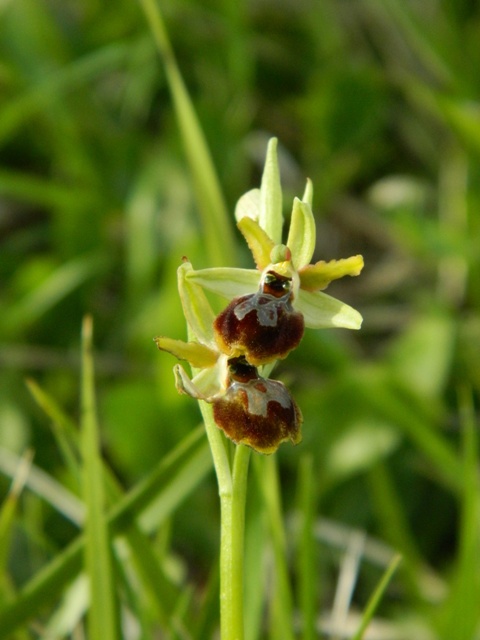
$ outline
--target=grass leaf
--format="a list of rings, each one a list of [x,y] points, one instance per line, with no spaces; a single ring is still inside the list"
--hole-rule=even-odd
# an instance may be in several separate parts
[[[392,578],[401,560],[401,555],[395,555],[392,559],[390,563],[367,604],[363,613],[362,619],[357,632],[353,635],[351,640],[362,640],[367,629],[384,594],[386,589]]]
[[[299,472],[298,490],[299,512],[301,520],[297,546],[298,568],[298,597],[302,618],[303,640],[316,640],[316,617],[318,582],[318,564],[315,549],[316,545],[314,535],[315,504],[316,500],[313,470],[313,459],[311,455],[307,454],[302,457]]]
[[[141,0],[141,4],[154,37],[164,65],[185,150],[192,173],[205,236],[206,252],[210,266],[225,266],[232,262],[235,251],[232,227],[232,222],[229,218],[223,196],[205,138],[173,53],[158,4],[155,0]]]
[[[128,530],[134,520],[154,501],[160,502],[163,496],[167,496],[167,504],[161,515],[162,519],[168,517],[212,469],[212,464],[209,447],[205,441],[203,427],[190,434],[168,455],[163,458],[152,472],[138,484],[109,511],[108,522],[112,536]],[[81,570],[85,541],[85,536],[80,536],[33,577],[20,591],[15,601],[0,610],[0,628],[6,635],[18,628],[59,595],[67,584]],[[159,526],[159,520],[154,525]]]
[[[275,456],[267,456],[263,457],[255,456],[256,468],[265,503],[265,512],[270,528],[270,534],[273,551],[273,570],[275,587],[269,595],[270,617],[270,637],[275,640],[293,640],[294,636],[293,629],[293,601],[287,563],[287,546],[283,521],[277,463]]]
[[[83,465],[83,485],[86,508],[85,539],[85,566],[89,579],[90,592],[89,625],[89,637],[93,640],[117,640],[119,633],[119,625],[116,606],[115,585],[112,563],[112,554],[106,510],[99,436],[96,409],[92,344],[93,323],[91,317],[86,317],[83,324],[82,339],[82,417],[81,422]]]
[[[459,404],[461,419],[463,454],[463,493],[460,507],[459,540],[451,591],[441,613],[441,637],[455,637],[455,640],[470,640],[478,630],[478,607],[480,599],[480,493],[477,426],[475,420],[475,412],[472,395],[467,389],[461,388],[459,394]]]

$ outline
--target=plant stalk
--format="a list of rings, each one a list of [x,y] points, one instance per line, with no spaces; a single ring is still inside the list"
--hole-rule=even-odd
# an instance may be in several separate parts
[[[220,551],[220,618],[221,640],[244,640],[244,600],[243,595],[244,573],[244,546],[245,512],[248,472],[251,448],[241,445],[236,446],[232,467],[229,460],[227,444],[220,430],[214,422],[211,404],[200,401],[200,406],[212,454],[219,490],[221,512]]]
[[[220,491],[221,509],[220,597],[221,640],[244,640],[244,596],[243,592],[244,576],[244,546],[245,510],[250,449],[242,445],[237,445],[233,465],[231,491]]]

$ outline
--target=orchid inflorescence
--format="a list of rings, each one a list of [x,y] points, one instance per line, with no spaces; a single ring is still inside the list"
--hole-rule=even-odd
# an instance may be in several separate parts
[[[359,255],[342,260],[322,261],[310,264],[316,244],[315,223],[311,209],[312,187],[309,180],[302,199],[294,198],[287,243],[282,245],[282,199],[276,152],[276,139],[269,143],[261,187],[248,192],[238,201],[235,214],[238,228],[246,240],[255,261],[256,269],[245,269],[221,267],[197,270],[185,259],[178,271],[179,292],[191,340],[187,342],[161,337],[154,338],[158,347],[191,364],[193,375],[192,380],[178,363],[174,368],[177,390],[211,404],[215,422],[234,443],[247,445],[259,452],[269,454],[276,451],[281,442],[289,440],[296,445],[301,439],[302,414],[284,383],[264,377],[278,359],[284,358],[299,345],[306,328],[340,327],[359,330],[363,319],[355,309],[322,292],[331,281],[347,275],[357,276],[363,268],[363,258]],[[204,290],[218,294],[230,301],[223,311],[215,316]]]

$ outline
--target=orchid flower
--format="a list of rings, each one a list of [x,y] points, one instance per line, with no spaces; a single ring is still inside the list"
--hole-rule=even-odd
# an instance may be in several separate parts
[[[236,443],[245,444],[262,453],[273,453],[285,439],[297,444],[301,439],[302,414],[286,387],[280,382],[263,377],[256,367],[270,364],[284,357],[300,343],[305,327],[315,328],[338,327],[359,329],[363,318],[355,309],[321,291],[333,280],[348,275],[358,275],[363,267],[363,257],[357,256],[342,260],[310,264],[315,248],[315,223],[311,209],[312,187],[309,180],[303,198],[294,200],[289,231],[286,246],[281,241],[283,225],[281,191],[276,153],[276,139],[269,144],[261,188],[250,191],[240,199],[236,209],[237,224],[252,252],[257,269],[221,268],[195,270],[186,258],[178,270],[178,288],[189,332],[189,342],[162,337],[155,338],[158,347],[191,364],[193,376],[192,380],[180,364],[174,370],[178,392],[212,404],[215,423]],[[209,290],[232,301],[216,317],[203,290]]]
[[[346,275],[358,276],[363,268],[363,257],[358,255],[342,260],[320,261],[310,265],[316,245],[315,223],[311,208],[313,190],[310,180],[301,199],[294,199],[289,230],[286,245],[281,242],[283,223],[281,193],[276,152],[276,139],[270,141],[261,187],[247,192],[238,202],[235,213],[238,226],[252,253],[257,269],[244,269],[225,267],[190,271],[186,276],[189,281],[233,301],[215,321],[217,344],[221,351],[232,357],[245,356],[248,362],[257,366],[285,357],[289,351],[297,346],[303,334],[303,324],[309,328],[340,327],[359,330],[362,320],[360,313],[348,305],[322,292],[330,282]],[[271,348],[265,345],[269,336],[276,336]]]

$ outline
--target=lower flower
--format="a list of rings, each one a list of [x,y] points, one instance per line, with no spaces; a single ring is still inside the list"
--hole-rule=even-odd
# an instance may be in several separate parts
[[[255,367],[248,365],[244,358],[235,358],[228,361],[230,383],[223,395],[213,400],[213,411],[215,422],[234,443],[247,445],[259,452],[266,454],[274,453],[282,442],[289,440],[294,444],[298,444],[302,439],[300,430],[303,419],[301,412],[287,389],[281,382],[260,377]]]
[[[212,404],[215,423],[222,429],[227,437],[237,444],[244,444],[263,454],[270,454],[276,451],[281,443],[289,440],[294,444],[298,444],[302,438],[301,434],[302,414],[287,388],[281,382],[261,377],[256,368],[248,363],[243,356],[226,360],[226,379],[217,392],[209,396],[200,388],[207,382],[205,375],[195,376],[193,382],[179,364],[174,369],[178,391]]]

